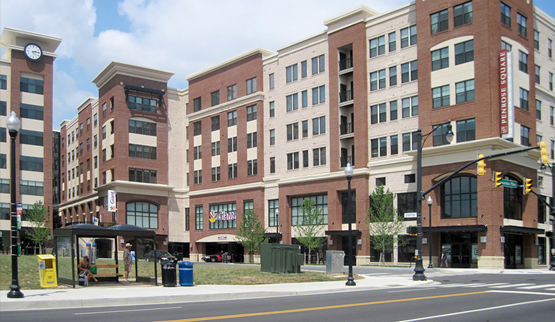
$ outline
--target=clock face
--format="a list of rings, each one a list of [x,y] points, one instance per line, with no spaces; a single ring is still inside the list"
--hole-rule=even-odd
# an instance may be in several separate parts
[[[37,44],[31,43],[25,46],[24,52],[27,58],[33,61],[37,61],[41,59],[42,57],[42,50]]]

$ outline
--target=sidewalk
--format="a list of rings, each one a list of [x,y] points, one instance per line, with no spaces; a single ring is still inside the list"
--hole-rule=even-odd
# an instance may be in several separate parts
[[[106,306],[208,301],[302,295],[325,293],[398,288],[409,287],[429,287],[440,283],[432,281],[435,276],[476,274],[480,273],[505,274],[555,274],[545,270],[489,270],[467,269],[433,269],[425,271],[429,281],[412,281],[412,273],[391,274],[387,275],[358,274],[364,278],[356,280],[357,286],[346,286],[345,281],[260,285],[202,285],[187,287],[178,286],[174,287],[153,286],[140,283],[122,284],[98,284],[88,287],[23,290],[25,298],[21,299],[11,299],[7,298],[8,291],[0,291],[0,311],[30,309],[72,308]]]

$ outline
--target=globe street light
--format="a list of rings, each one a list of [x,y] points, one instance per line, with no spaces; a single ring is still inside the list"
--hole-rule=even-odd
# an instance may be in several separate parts
[[[20,289],[18,278],[18,231],[16,207],[16,164],[16,146],[15,141],[20,129],[20,121],[17,117],[15,112],[13,110],[8,118],[6,123],[11,140],[11,148],[10,152],[11,154],[10,169],[11,173],[10,178],[11,212],[11,224],[12,228],[11,235],[12,247],[11,251],[12,255],[12,285],[10,286],[10,290],[7,295],[8,298],[23,298],[24,296]]]
[[[429,262],[428,269],[433,268],[432,259],[432,241],[431,232],[432,224],[431,211],[431,207],[433,203],[431,196],[428,196],[427,203],[429,207],[429,230],[428,235],[429,255]]]
[[[352,225],[351,194],[351,180],[353,175],[354,169],[348,162],[344,171],[348,182],[348,186],[347,207],[346,212],[347,210],[348,226],[348,259],[349,273],[348,278],[346,284],[348,286],[355,286],[356,284],[353,277],[352,256],[353,256],[352,251]]]

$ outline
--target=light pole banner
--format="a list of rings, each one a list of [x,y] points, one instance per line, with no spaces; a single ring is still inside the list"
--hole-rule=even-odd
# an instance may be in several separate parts
[[[107,207],[109,212],[116,212],[116,191],[112,190],[108,190],[108,194],[107,199],[108,197],[108,203]]]
[[[500,127],[502,138],[514,138],[514,115],[513,92],[513,84],[512,61],[512,53],[506,49],[501,50],[499,55],[500,71],[500,114],[501,118]]]

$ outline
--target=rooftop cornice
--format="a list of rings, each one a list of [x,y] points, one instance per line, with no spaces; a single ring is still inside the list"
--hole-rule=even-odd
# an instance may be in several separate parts
[[[138,78],[155,81],[163,83],[167,83],[174,73],[166,71],[135,65],[114,61],[107,65],[92,81],[99,88],[101,88],[113,78],[117,75],[121,75]]]

